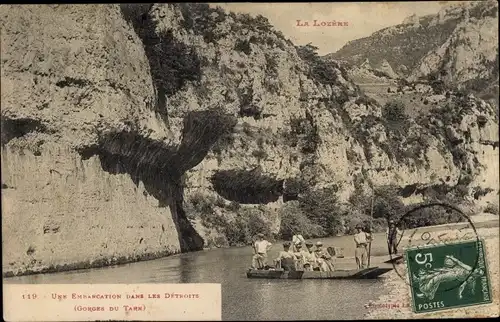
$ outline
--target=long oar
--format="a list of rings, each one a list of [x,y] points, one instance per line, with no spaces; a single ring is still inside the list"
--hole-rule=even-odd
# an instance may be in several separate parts
[[[370,225],[367,230],[370,235],[370,241],[368,243],[368,259],[367,268],[371,267],[370,266],[371,258],[371,254],[372,234],[373,234],[371,224]]]
[[[368,248],[368,268],[370,267],[371,253],[371,240],[370,240]]]
[[[373,224],[370,221],[370,228],[369,226],[370,234],[370,238],[368,252],[368,268],[370,267],[371,255],[371,248],[372,232],[371,224]],[[370,220],[373,220],[373,210],[374,196],[372,195],[371,203],[371,207]]]

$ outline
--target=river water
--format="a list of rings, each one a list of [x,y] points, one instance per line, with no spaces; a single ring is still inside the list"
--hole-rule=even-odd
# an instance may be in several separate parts
[[[218,249],[181,254],[159,259],[116,266],[56,273],[24,276],[3,279],[7,283],[56,283],[60,284],[73,283],[222,283],[222,320],[239,320],[354,319],[361,319],[367,311],[363,306],[370,300],[376,299],[382,292],[382,278],[371,280],[282,280],[246,279],[246,269],[250,266],[252,251],[250,247],[234,247],[236,248]],[[354,268],[353,249],[352,236],[322,239],[325,246],[344,247],[346,257],[337,265],[348,268]],[[382,255],[385,251],[382,241],[384,236],[378,233],[371,254]],[[282,247],[280,243],[273,246],[268,258],[273,259]]]
[[[56,273],[22,276],[3,279],[5,283],[61,284],[80,283],[113,284],[126,283],[222,283],[222,320],[267,320],[362,319],[367,310],[364,306],[368,301],[377,299],[385,291],[382,284],[384,276],[371,280],[282,280],[246,279],[246,269],[250,266],[252,251],[250,247],[233,247],[235,248],[217,249],[181,254],[159,259],[116,266]],[[344,248],[344,259],[337,259],[337,267],[346,269],[355,268],[353,236],[343,236],[323,239],[324,247],[332,246]],[[380,264],[388,258],[385,233],[374,234],[374,241],[371,248],[371,266],[386,266],[391,264]],[[464,234],[470,230],[462,231],[464,224],[449,224],[420,229],[413,239],[418,240],[423,231],[448,231],[452,237],[460,230]],[[475,223],[475,227],[498,227],[498,217],[493,221]],[[269,259],[275,258],[282,248],[281,244],[275,244],[269,255]],[[406,239],[411,234],[416,230],[409,230],[405,232]]]

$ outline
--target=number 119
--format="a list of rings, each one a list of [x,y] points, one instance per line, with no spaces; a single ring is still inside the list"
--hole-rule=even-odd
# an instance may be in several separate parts
[[[38,296],[34,293],[32,294],[23,294],[22,297],[24,299],[28,299],[28,300],[32,299],[36,299],[37,297]]]

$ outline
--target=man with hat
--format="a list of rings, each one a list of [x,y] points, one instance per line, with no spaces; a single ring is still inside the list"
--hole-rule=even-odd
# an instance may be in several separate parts
[[[313,248],[314,244],[312,242],[308,241],[305,243],[307,250],[303,251],[304,257],[304,270],[307,271],[312,271],[317,267],[317,263],[315,254],[313,250]]]
[[[388,244],[389,252],[391,254],[397,254],[397,248],[398,238],[401,234],[394,221],[394,220],[390,219],[388,227],[386,231],[386,236]]]
[[[363,231],[362,227],[359,223],[356,227],[357,232],[354,236],[354,240],[356,245],[355,253],[355,257],[357,265],[359,269],[367,268],[367,261],[368,257],[367,250],[368,243],[372,243],[373,239],[371,235]]]
[[[258,233],[260,234],[257,234],[257,239],[254,244],[253,246],[254,252],[254,254],[252,258],[252,269],[262,269],[266,267],[267,265],[267,253],[270,249],[272,245],[271,243],[264,239],[264,235],[262,233]]]
[[[296,257],[294,253],[290,250],[291,242],[287,241],[283,243],[283,251],[280,251],[277,258],[275,259],[276,267],[278,263],[279,263],[281,267],[282,268],[287,271],[296,271]]]

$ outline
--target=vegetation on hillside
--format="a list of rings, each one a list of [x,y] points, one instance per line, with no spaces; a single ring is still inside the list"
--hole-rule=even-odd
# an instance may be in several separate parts
[[[145,51],[150,67],[153,82],[155,87],[158,92],[158,101],[155,108],[164,118],[168,118],[168,107],[166,101],[166,97],[172,96],[189,82],[199,82],[202,76],[201,61],[198,55],[194,49],[179,41],[174,37],[171,31],[157,33],[155,24],[149,15],[152,4],[121,4],[120,7],[124,19],[130,23],[143,43]]]
[[[329,85],[333,85],[337,82],[337,77],[335,68],[333,64],[325,62],[317,53],[318,48],[310,44],[306,44],[308,45],[296,47],[297,52],[300,58],[308,63],[309,68],[307,72],[307,76],[312,79],[322,84]]]
[[[337,81],[337,71],[340,71],[341,75],[346,79],[348,78],[346,69],[334,61],[325,60],[325,59],[319,56],[317,52],[319,48],[310,43],[304,46],[296,46],[297,53],[302,60],[308,63],[307,76],[312,79],[321,84],[328,85],[335,85]]]
[[[462,175],[460,179],[461,184],[468,185],[481,168],[478,159],[467,150],[464,144],[469,142],[471,139],[469,130],[461,134],[453,134],[452,129],[462,122],[465,115],[473,115],[476,108],[476,100],[468,98],[465,91],[457,91],[451,98],[451,100],[440,106],[430,109],[428,113],[419,117],[416,122],[420,124],[441,141],[442,153],[449,151],[452,155],[455,166],[461,169]],[[496,116],[494,110],[490,105],[490,109],[481,109],[481,112],[492,117]],[[485,115],[478,117],[476,125],[471,126],[484,127]],[[475,166],[470,166],[472,162]]]
[[[214,43],[231,35],[239,34],[243,35],[252,32],[256,34],[247,38],[248,39],[241,38],[235,48],[249,54],[251,50],[249,45],[250,43],[261,44],[266,44],[270,46],[276,45],[284,49],[285,44],[294,45],[279,31],[275,30],[267,18],[261,15],[257,15],[254,17],[249,14],[238,14],[233,12],[227,13],[220,7],[211,7],[210,5],[201,3],[181,3],[175,5],[179,7],[183,17],[182,27],[196,35],[201,35],[206,43]],[[221,26],[231,18],[230,31],[225,31]]]
[[[305,67],[293,66],[304,71],[309,78],[321,88],[337,86],[331,97],[309,98],[303,91],[299,95],[305,111],[304,116],[291,117],[289,128],[280,139],[297,153],[290,162],[300,162],[298,177],[278,179],[257,168],[251,171],[238,169],[214,171],[211,180],[213,190],[208,194],[194,193],[184,200],[186,213],[191,220],[198,220],[207,228],[215,231],[226,240],[213,241],[214,244],[240,245],[249,244],[257,233],[262,232],[270,238],[289,239],[294,233],[301,233],[305,238],[321,237],[353,232],[355,225],[360,223],[374,231],[384,230],[389,218],[398,219],[413,206],[405,206],[400,199],[410,188],[392,186],[374,187],[368,192],[364,190],[369,183],[365,174],[357,177],[355,184],[356,189],[348,203],[341,203],[338,197],[339,187],[334,184],[319,189],[316,185],[318,176],[322,173],[316,161],[321,139],[317,122],[310,112],[314,107],[310,103],[317,100],[336,116],[340,116],[352,138],[363,147],[366,160],[370,163],[376,158],[372,153],[373,144],[395,162],[421,166],[428,165],[425,156],[431,139],[435,138],[452,153],[457,166],[461,167],[468,162],[466,152],[458,143],[451,140],[444,129],[449,125],[457,124],[468,108],[463,95],[452,104],[434,110],[420,119],[414,119],[407,115],[403,101],[394,100],[382,105],[357,90],[354,104],[380,108],[380,117],[372,112],[353,119],[344,107],[350,98],[345,85],[339,82],[340,75],[348,81],[346,69],[337,63],[320,57],[314,45],[294,46]],[[270,81],[277,78],[280,67],[279,55],[272,51],[265,52],[266,47],[286,49],[293,45],[274,29],[266,18],[231,13],[203,4],[179,4],[182,27],[189,35],[217,48],[219,41],[228,37],[236,38],[230,46],[242,59],[264,50],[265,60],[265,88],[274,94],[279,92],[281,86]],[[143,41],[149,60],[154,83],[160,94],[173,95],[189,83],[196,84],[200,79],[207,59],[188,46],[177,41],[170,31],[156,35],[154,26],[148,17],[148,7],[140,7],[143,12],[139,17],[123,8],[123,12]],[[406,30],[400,35],[393,34],[388,29],[374,34],[371,39],[355,41],[344,48],[344,54],[350,50],[360,50],[376,63],[378,58],[405,64],[409,69],[430,48],[448,37],[457,21],[451,20],[440,27],[428,26],[429,21],[423,21],[423,27]],[[196,112],[189,114],[185,121],[183,142],[176,152],[189,165],[197,164],[210,148],[219,157],[234,146],[236,134],[232,132],[237,120],[233,117]],[[423,188],[413,187],[412,194],[423,194],[425,202],[438,201],[459,204],[468,193],[468,186],[474,174],[464,169],[458,185],[449,189],[439,187]],[[234,88],[240,102],[238,117],[253,117],[257,120],[264,118],[264,104],[259,104],[252,87]],[[258,146],[248,144],[248,154],[260,161],[268,158],[264,143],[266,138],[255,134],[251,126],[243,122],[242,133],[238,133],[238,142],[255,142]],[[457,221],[463,218],[456,214],[426,209],[404,228]],[[271,227],[275,213],[264,206],[277,201],[281,196],[285,204],[278,212],[281,222],[279,232],[271,237]],[[439,74],[431,74],[427,80],[437,94],[444,94],[446,90]],[[362,157],[348,150],[348,159],[352,162],[363,162]],[[186,152],[194,147],[202,151],[200,155]],[[439,127],[432,118],[442,119]],[[432,36],[432,30],[440,32]],[[484,122],[478,118],[478,126]],[[242,62],[240,68],[247,67]]]
[[[497,53],[495,61],[483,61],[486,70],[492,71],[488,78],[472,79],[463,83],[461,87],[465,90],[470,91],[477,94],[479,98],[483,99],[496,107],[497,115],[498,118],[499,96],[499,54]]]
[[[289,146],[298,148],[299,151],[304,154],[313,154],[315,153],[320,142],[320,138],[318,132],[317,126],[309,113],[306,113],[306,116],[302,118],[299,117],[290,119],[290,131],[284,134],[285,140]]]
[[[429,133],[423,129],[410,131],[417,126],[414,121],[405,114],[405,108],[402,102],[398,101],[388,101],[382,108],[382,116],[380,117],[371,114],[360,116],[359,120],[352,121],[347,111],[342,108],[336,110],[353,137],[364,149],[365,158],[369,162],[373,161],[373,157],[371,149],[373,143],[382,150],[393,161],[410,165],[415,164],[421,166],[426,166],[425,153],[429,146]],[[384,135],[381,136],[372,130],[376,127],[379,127]]]
[[[279,231],[276,235],[271,233],[269,220],[270,212],[261,206],[249,208],[241,206],[237,201],[230,202],[220,197],[214,197],[197,194],[187,201],[191,210],[191,219],[199,218],[206,227],[214,229],[227,239],[219,244],[234,245],[249,245],[254,239],[256,234],[262,232],[269,238],[274,239],[288,240],[295,234],[301,234],[306,238],[319,238],[355,232],[355,225],[360,224],[374,232],[380,232],[385,230],[389,218],[399,222],[406,212],[422,205],[439,202],[449,204],[462,209],[467,214],[470,205],[463,200],[466,192],[457,187],[453,188],[446,185],[431,186],[422,188],[415,187],[379,186],[369,191],[358,189],[352,195],[347,203],[340,203],[337,197],[338,187],[334,185],[320,189],[312,189],[295,179],[291,179],[294,183],[294,189],[290,185],[288,193],[292,190],[299,197],[287,202],[278,212],[281,222]],[[408,229],[432,225],[465,221],[464,216],[457,212],[440,207],[420,209],[409,217],[400,222],[401,228]],[[401,200],[405,193],[420,194],[424,200],[421,204],[405,205]],[[491,204],[485,211],[494,212],[498,210]],[[221,215],[221,213],[233,213],[234,217]]]

